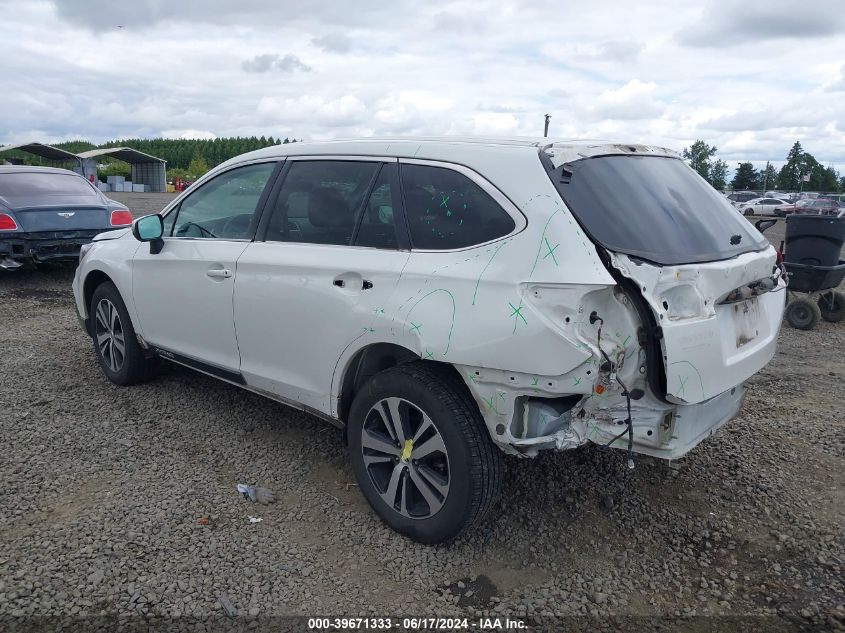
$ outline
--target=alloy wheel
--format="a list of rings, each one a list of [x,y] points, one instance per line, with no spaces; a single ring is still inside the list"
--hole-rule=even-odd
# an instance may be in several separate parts
[[[419,407],[401,398],[391,397],[380,400],[369,410],[362,428],[361,447],[365,469],[382,499],[388,506],[405,517],[413,519],[426,519],[437,513],[443,506],[449,493],[450,481],[449,459],[444,441],[435,424]]]
[[[95,312],[95,334],[97,347],[102,358],[111,371],[118,372],[124,364],[126,350],[125,337],[119,313],[115,305],[107,299],[100,299]]]

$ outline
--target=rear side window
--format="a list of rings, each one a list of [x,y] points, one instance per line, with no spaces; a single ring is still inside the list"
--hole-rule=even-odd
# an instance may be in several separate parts
[[[95,189],[85,180],[79,176],[70,174],[39,172],[22,172],[18,173],[0,174],[0,196],[7,197],[20,197],[65,196],[88,197],[98,200],[98,195]]]
[[[366,204],[364,208],[360,223],[354,239],[354,245],[361,246],[388,249],[397,249],[397,242],[393,204],[393,194],[388,169],[385,165],[381,170]]]
[[[664,265],[722,260],[747,252],[760,250],[769,245],[766,239],[747,221],[710,185],[680,160],[667,157],[614,155],[576,160],[562,165],[548,164],[548,172],[561,196],[592,239],[609,250],[636,256]]]
[[[419,249],[456,249],[484,243],[509,234],[515,229],[515,222],[500,205],[477,184],[462,174],[451,169],[424,165],[402,164],[401,174],[406,214],[410,230],[413,247]]]
[[[266,241],[295,242],[338,245],[351,245],[354,231],[361,214],[365,199],[381,166],[380,162],[366,161],[342,161],[321,160],[317,161],[295,161],[291,164],[281,188],[266,236]],[[382,245],[391,238],[368,231],[368,239],[377,241]],[[384,212],[392,223],[392,208]]]

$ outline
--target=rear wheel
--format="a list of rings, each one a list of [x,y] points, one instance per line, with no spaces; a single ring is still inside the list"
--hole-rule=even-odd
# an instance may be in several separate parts
[[[350,411],[348,433],[351,460],[360,489],[378,515],[393,529],[414,540],[429,544],[450,540],[483,518],[497,497],[501,487],[503,472],[501,451],[494,445],[476,405],[463,386],[444,370],[429,363],[416,362],[391,368],[373,376],[356,396]]]
[[[821,312],[819,306],[808,299],[800,298],[792,301],[786,306],[785,318],[792,327],[803,330],[812,330],[818,322],[821,316]]]
[[[117,288],[110,282],[103,282],[94,292],[89,310],[92,336],[96,355],[102,369],[111,382],[120,385],[130,385],[148,380],[154,375],[156,367],[155,359],[146,358],[142,349],[138,343],[135,332],[124,303]]]
[[[818,301],[818,305],[820,310],[821,316],[824,320],[831,322],[841,322],[845,317],[845,294],[838,291],[831,291],[821,295]]]

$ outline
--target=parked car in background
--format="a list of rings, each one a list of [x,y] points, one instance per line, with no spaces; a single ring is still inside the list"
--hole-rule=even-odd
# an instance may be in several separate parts
[[[795,198],[795,195],[787,192],[772,191],[768,191],[761,197],[775,198],[783,200],[790,202]]]
[[[758,192],[745,191],[741,191],[739,192],[734,192],[727,194],[727,198],[736,206],[740,203],[755,199],[761,196]]]
[[[787,201],[776,198],[761,197],[737,204],[737,208],[744,216],[759,215],[778,215],[777,211],[780,207],[790,205]]]
[[[793,214],[794,213],[798,213],[812,201],[808,200],[797,200],[799,201],[789,202],[778,207],[777,208],[774,214],[781,217]]]
[[[817,215],[834,215],[839,213],[839,204],[837,201],[827,198],[817,198],[802,208],[801,213]]]
[[[122,204],[106,197],[86,179],[72,171],[54,168],[25,166],[0,166],[0,268],[13,271],[28,261],[38,265],[49,262],[78,260],[80,247],[90,242],[97,233],[132,224],[132,215]]]
[[[502,485],[502,453],[531,458],[543,450],[571,450],[590,442],[665,459],[679,458],[738,414],[746,392],[745,382],[773,357],[784,308],[785,287],[770,243],[677,155],[658,147],[520,140],[428,139],[370,140],[278,145],[237,157],[215,168],[159,214],[142,217],[129,229],[107,232],[83,248],[73,284],[77,311],[106,378],[123,386],[152,378],[157,358],[166,359],[315,414],[343,429],[359,488],[380,518],[402,534],[427,543],[451,539],[489,511]]]

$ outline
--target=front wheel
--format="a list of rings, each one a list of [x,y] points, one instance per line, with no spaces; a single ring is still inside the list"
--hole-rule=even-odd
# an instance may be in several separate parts
[[[804,298],[800,298],[792,301],[787,304],[785,314],[786,321],[793,327],[802,330],[812,330],[816,325],[821,315],[819,306],[814,302]]]
[[[824,320],[831,322],[839,322],[845,319],[845,294],[838,291],[831,291],[821,295],[818,301],[818,305],[820,310],[821,316]]]
[[[430,363],[415,362],[389,369],[373,376],[356,396],[350,411],[348,433],[351,461],[360,489],[377,514],[394,530],[416,541],[431,544],[450,540],[484,518],[501,490],[503,472],[502,453],[493,443],[477,407],[464,386],[445,369]]]
[[[146,358],[139,344],[125,305],[115,285],[110,282],[104,282],[95,289],[89,310],[90,325],[96,356],[103,371],[111,382],[120,385],[130,385],[148,380],[154,375],[156,367],[155,359]]]

